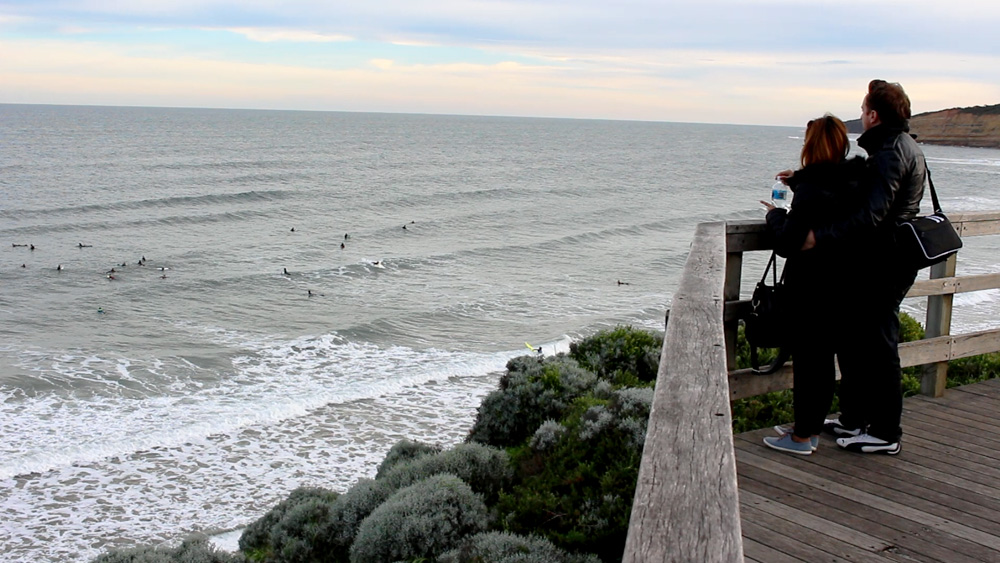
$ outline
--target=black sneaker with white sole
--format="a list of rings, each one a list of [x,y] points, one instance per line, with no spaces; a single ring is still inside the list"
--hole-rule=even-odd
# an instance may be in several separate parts
[[[899,441],[891,442],[872,436],[866,433],[863,433],[856,436],[852,436],[839,438],[836,441],[839,446],[853,452],[864,453],[880,453],[890,455],[897,455],[901,450],[901,445]]]
[[[839,418],[825,418],[823,429],[826,432],[838,437],[850,437],[857,436],[862,433],[862,428],[850,428],[843,425],[840,421]]]

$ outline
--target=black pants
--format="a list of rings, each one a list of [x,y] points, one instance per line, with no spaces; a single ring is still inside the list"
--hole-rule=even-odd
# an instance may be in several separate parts
[[[797,437],[806,438],[820,433],[826,416],[830,411],[835,388],[834,356],[838,346],[833,334],[819,335],[811,332],[808,338],[796,338],[792,346],[793,364],[793,375],[794,433]]]
[[[842,376],[839,392],[841,410],[840,423],[849,428],[866,428],[869,435],[891,442],[897,442],[901,436],[902,392],[901,369],[898,351],[900,325],[898,316],[900,304],[916,277],[916,271],[898,268],[886,268],[882,273],[884,284],[881,291],[876,290],[859,298],[857,307],[849,308],[855,318],[846,332],[837,352]]]

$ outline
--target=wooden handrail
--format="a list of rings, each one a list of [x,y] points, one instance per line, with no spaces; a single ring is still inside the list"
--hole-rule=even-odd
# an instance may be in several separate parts
[[[743,560],[737,481],[729,395],[723,317],[724,287],[726,270],[725,223],[704,223],[699,225],[672,306],[663,347],[623,559],[625,563],[669,562],[738,562]]]

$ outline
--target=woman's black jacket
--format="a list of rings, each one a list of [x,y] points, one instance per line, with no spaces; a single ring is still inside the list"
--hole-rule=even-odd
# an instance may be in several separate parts
[[[790,210],[775,209],[768,212],[766,219],[769,230],[774,235],[775,251],[787,259],[784,272],[786,286],[794,297],[807,300],[807,304],[822,302],[832,304],[828,298],[845,291],[843,284],[848,282],[852,269],[856,274],[858,264],[864,263],[871,250],[862,243],[823,245],[802,252],[801,248],[809,231],[827,227],[857,212],[865,204],[870,188],[865,158],[856,157],[837,163],[821,163],[808,166],[795,172],[788,182],[794,194]]]

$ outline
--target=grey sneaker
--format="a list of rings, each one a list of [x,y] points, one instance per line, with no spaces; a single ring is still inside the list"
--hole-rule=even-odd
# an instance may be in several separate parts
[[[836,441],[839,446],[848,450],[861,453],[883,453],[889,455],[897,455],[901,450],[901,445],[899,441],[891,442],[872,436],[866,433],[863,433],[856,436],[839,438]]]
[[[795,442],[792,438],[792,434],[785,434],[779,437],[765,437],[763,440],[765,445],[773,449],[787,453],[802,455],[811,455],[813,451],[810,442]]]
[[[788,434],[792,434],[794,430],[794,425],[777,425],[772,428],[781,436]],[[810,443],[812,451],[816,451],[818,449],[819,437],[817,436],[810,436]]]
[[[839,417],[837,418],[825,418],[823,430],[838,437],[850,437],[857,436],[862,433],[862,428],[849,428],[840,423]]]

